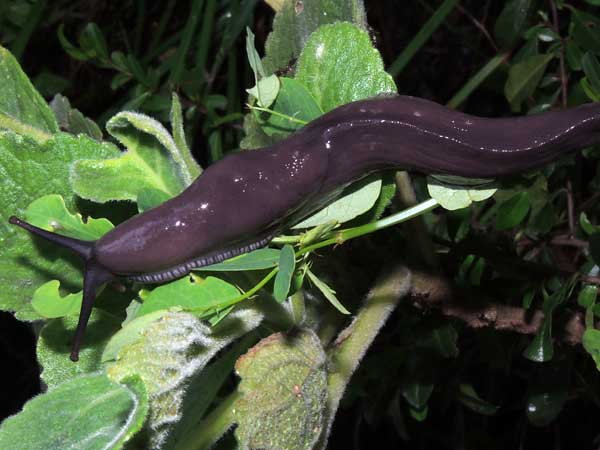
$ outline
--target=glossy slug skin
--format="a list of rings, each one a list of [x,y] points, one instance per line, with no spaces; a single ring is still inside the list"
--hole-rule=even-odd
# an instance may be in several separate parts
[[[232,154],[211,166],[180,195],[119,225],[95,242],[78,241],[41,230],[13,217],[11,222],[73,250],[85,259],[84,299],[71,359],[76,360],[97,288],[102,284],[118,276],[144,282],[160,282],[184,276],[193,268],[213,263],[264,245],[283,228],[292,225],[329,202],[347,185],[375,171],[393,168],[477,178],[489,178],[516,173],[539,167],[568,152],[600,142],[600,105],[591,104],[568,110],[518,118],[492,119],[469,116],[420,98],[397,96],[355,102],[338,108],[320,117],[283,141],[264,149]]]

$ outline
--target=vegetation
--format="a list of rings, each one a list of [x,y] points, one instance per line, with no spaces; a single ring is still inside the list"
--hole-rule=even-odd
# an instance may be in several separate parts
[[[531,114],[600,100],[600,2],[555,0],[368,2],[358,0],[246,1],[132,2],[90,10],[88,2],[9,0],[0,5],[0,213],[0,308],[24,322],[42,321],[35,349],[45,390],[0,425],[0,448],[326,449],[371,447],[380,439],[390,448],[596,448],[600,433],[592,419],[600,407],[600,333],[597,329],[600,244],[598,149],[591,148],[532,173],[504,180],[460,180],[396,172],[367,177],[326,208],[261,249],[160,286],[108,285],[97,300],[79,364],[68,357],[81,300],[81,269],[79,260],[8,225],[8,217],[14,213],[41,227],[82,239],[97,239],[115,225],[178,194],[210,164],[232,151],[250,151],[279,141],[323,113],[351,101],[397,92],[431,98],[450,107],[482,115]]]

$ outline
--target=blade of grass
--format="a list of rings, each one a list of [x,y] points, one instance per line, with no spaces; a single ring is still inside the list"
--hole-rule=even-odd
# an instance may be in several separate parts
[[[171,18],[174,8],[176,0],[168,0],[167,6],[166,4],[161,15],[161,18],[156,30],[152,34],[152,38],[146,52],[146,55],[152,54],[159,42],[161,42],[166,26],[169,22]],[[143,61],[148,62],[144,56]]]
[[[195,60],[196,66],[194,70],[197,78],[206,79],[206,63],[208,56],[209,47],[212,39],[212,30],[216,9],[216,0],[208,0],[205,8],[203,20],[201,28],[199,41]]]
[[[189,17],[185,27],[177,54],[176,61],[169,80],[171,85],[178,86],[181,80],[185,66],[185,60],[193,37],[195,33],[196,27],[204,2],[204,0],[194,0],[191,6]]]
[[[401,53],[392,64],[388,70],[392,77],[396,77],[408,64],[417,52],[431,36],[457,4],[459,0],[445,0]]]
[[[454,109],[461,105],[477,87],[479,87],[487,78],[489,76],[508,59],[510,53],[507,52],[503,53],[499,53],[488,61],[477,73],[473,75],[461,89],[448,101],[447,106]]]
[[[26,47],[32,35],[40,21],[47,4],[47,0],[39,0],[32,5],[26,20],[16,39],[15,39],[10,47],[10,51],[16,59],[20,61]]]

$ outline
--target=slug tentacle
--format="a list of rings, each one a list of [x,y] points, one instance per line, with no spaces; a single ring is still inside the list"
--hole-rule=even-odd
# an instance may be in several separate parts
[[[117,276],[150,283],[163,282],[186,275],[192,269],[218,262],[265,245],[275,233],[300,221],[338,196],[345,186],[375,171],[393,168],[474,178],[491,178],[535,169],[569,152],[600,142],[600,104],[584,105],[573,109],[518,118],[490,119],[470,116],[423,99],[395,96],[355,102],[330,111],[282,141],[266,149],[231,154],[208,168],[181,194],[120,224],[95,242],[73,239],[37,228],[12,216],[10,222],[73,251],[85,259],[84,288],[83,301],[71,358],[76,361],[95,297],[100,286]]]

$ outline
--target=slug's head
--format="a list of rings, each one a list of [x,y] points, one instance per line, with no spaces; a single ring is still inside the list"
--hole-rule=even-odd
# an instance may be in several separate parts
[[[115,278],[115,275],[109,270],[99,264],[94,257],[94,250],[96,241],[89,241],[81,240],[60,235],[34,226],[12,215],[9,220],[10,223],[25,229],[31,233],[69,249],[84,259],[85,263],[84,275],[83,298],[78,324],[70,358],[74,362],[79,359],[79,352],[87,324],[92,310],[93,304],[98,288],[103,284]]]

